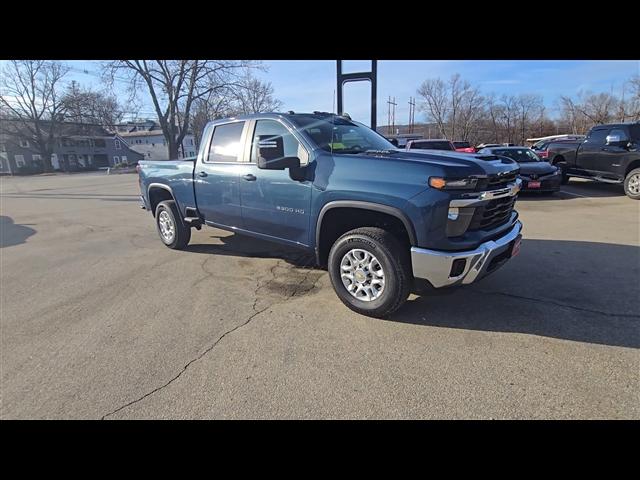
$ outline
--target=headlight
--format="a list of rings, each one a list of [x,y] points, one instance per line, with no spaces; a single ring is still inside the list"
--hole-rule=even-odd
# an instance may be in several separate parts
[[[477,184],[477,178],[451,179],[446,179],[439,177],[429,177],[429,185],[434,188],[442,190],[444,189],[449,190],[462,189],[466,190],[471,189],[475,189]]]

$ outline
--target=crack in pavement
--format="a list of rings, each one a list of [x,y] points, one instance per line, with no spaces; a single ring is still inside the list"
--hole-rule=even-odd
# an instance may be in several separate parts
[[[275,269],[282,265],[279,259],[276,264],[269,269],[272,278],[260,286],[260,279],[256,279],[256,287],[254,291],[255,300],[252,306],[253,314],[248,317],[245,321],[229,330],[216,339],[214,343],[197,356],[184,365],[180,372],[164,384],[155,388],[142,396],[123,405],[101,417],[101,420],[105,420],[106,418],[115,414],[122,410],[143,400],[168,386],[180,377],[192,364],[201,359],[215,348],[223,338],[250,323],[255,317],[274,306],[286,302],[298,294],[298,290],[296,287],[292,293],[282,301],[276,301],[271,303],[260,310],[256,310],[257,304],[260,298],[258,292],[276,280]],[[309,268],[301,283],[302,285],[307,280],[313,269]],[[307,293],[315,287],[320,277],[311,287],[302,292]],[[204,270],[205,261],[201,264],[201,268]],[[290,271],[294,268],[289,268],[283,267]]]
[[[504,292],[493,292],[481,290],[475,290],[476,293],[494,295],[498,295],[535,302],[546,304],[552,304],[557,306],[576,310],[591,313],[599,314],[604,316],[613,317],[640,318],[640,315],[634,314],[614,313],[580,307],[575,306],[573,305],[565,304],[548,299],[542,299],[517,295]]]

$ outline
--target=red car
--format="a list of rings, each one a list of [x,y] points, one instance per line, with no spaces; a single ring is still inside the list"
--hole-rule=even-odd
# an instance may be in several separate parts
[[[476,148],[472,147],[470,143],[466,141],[456,141],[452,142],[455,148],[455,151],[465,153],[476,153]]]

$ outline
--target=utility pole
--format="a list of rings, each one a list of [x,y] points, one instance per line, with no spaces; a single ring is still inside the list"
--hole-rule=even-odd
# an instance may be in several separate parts
[[[415,100],[411,96],[409,102],[409,133],[413,133],[414,131],[415,108]]]
[[[393,97],[393,101],[389,100],[390,105],[391,109],[391,116],[392,134],[395,130],[395,108],[397,105],[395,97]]]

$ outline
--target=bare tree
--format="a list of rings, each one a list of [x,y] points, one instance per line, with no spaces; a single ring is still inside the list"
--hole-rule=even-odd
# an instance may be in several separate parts
[[[436,123],[441,135],[445,137],[447,136],[446,122],[447,118],[449,104],[446,85],[440,78],[425,80],[419,88],[417,92],[423,101],[420,107],[427,114],[427,121]]]
[[[544,110],[543,98],[539,95],[527,94],[522,94],[517,97],[515,101],[518,111],[521,135],[520,140],[520,144],[523,146],[528,135],[526,134],[527,130],[530,130],[534,122],[540,118],[541,114]]]
[[[62,81],[69,69],[57,61],[30,60],[11,60],[2,73],[2,91],[0,95],[0,103],[6,116],[0,123],[3,132],[20,139],[28,141],[41,156],[45,171],[52,171],[51,156],[53,151],[55,140],[54,136],[60,123],[63,119],[65,106],[62,100]]]
[[[238,112],[244,114],[248,114],[278,111],[282,106],[282,102],[274,97],[274,91],[270,82],[263,82],[249,75],[242,82],[239,88],[235,88],[234,103],[236,104]]]
[[[206,98],[197,98],[194,102],[191,118],[190,128],[194,135],[196,147],[199,147],[204,128],[209,121],[226,117],[233,116],[236,112],[232,104],[233,99],[231,93],[226,91],[217,91],[212,93]]]
[[[65,108],[66,120],[78,123],[90,123],[102,125],[108,129],[114,129],[115,124],[121,121],[123,116],[123,112],[115,96],[81,87],[77,82],[73,81],[68,87],[62,99]]]
[[[106,63],[103,70],[106,77],[112,81],[119,78],[129,82],[129,89],[133,97],[140,88],[149,94],[168,147],[169,158],[173,159],[178,158],[178,150],[190,126],[193,105],[196,100],[208,97],[212,92],[221,91],[232,86],[239,86],[247,68],[257,65],[251,62],[219,60],[119,60]]]

